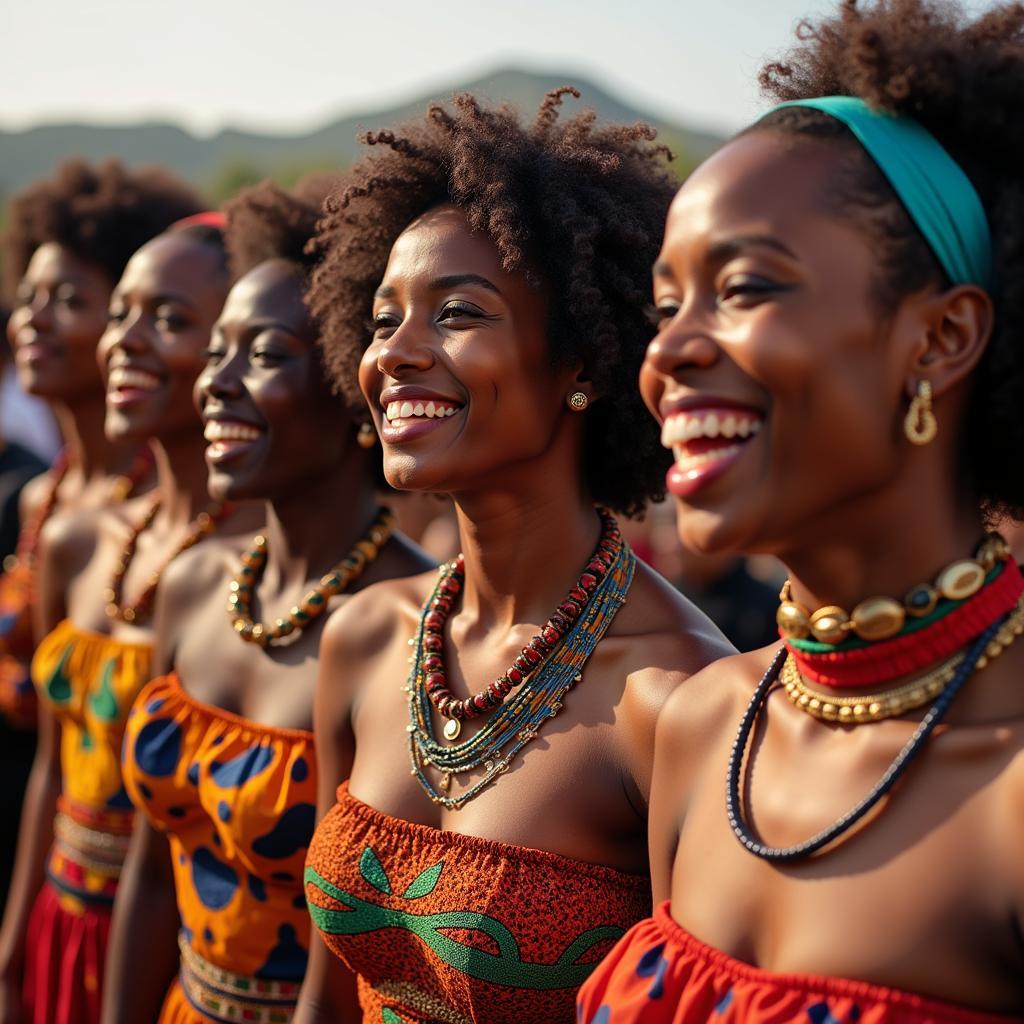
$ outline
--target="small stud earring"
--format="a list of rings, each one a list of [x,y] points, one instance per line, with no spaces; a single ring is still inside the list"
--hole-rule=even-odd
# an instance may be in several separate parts
[[[364,422],[360,424],[357,434],[357,442],[359,446],[365,449],[369,449],[375,446],[377,438],[376,432],[372,424],[368,422]]]
[[[917,392],[911,401],[904,423],[904,430],[907,438],[912,444],[920,446],[929,444],[935,437],[937,433],[937,421],[932,409],[932,387],[929,381],[923,380],[919,382]]]
[[[567,398],[567,404],[573,411],[580,412],[586,409],[589,404],[589,399],[587,395],[579,390],[570,394]]]

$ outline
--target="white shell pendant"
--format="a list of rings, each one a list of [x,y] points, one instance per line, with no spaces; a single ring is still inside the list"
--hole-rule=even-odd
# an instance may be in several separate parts
[[[445,724],[443,728],[443,736],[449,741],[454,741],[459,737],[461,730],[461,722],[457,719],[449,719]]]

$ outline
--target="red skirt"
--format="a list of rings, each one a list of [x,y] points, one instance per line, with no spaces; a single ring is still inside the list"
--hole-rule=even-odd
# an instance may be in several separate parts
[[[101,991],[111,914],[110,906],[87,904],[73,896],[62,894],[48,882],[43,888],[33,908],[28,929],[23,996],[26,1024],[100,1024]]]

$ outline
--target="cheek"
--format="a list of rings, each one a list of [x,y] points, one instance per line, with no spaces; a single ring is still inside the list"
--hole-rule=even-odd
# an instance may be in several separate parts
[[[371,344],[363,353],[360,359],[357,370],[357,384],[367,402],[371,404],[371,397],[376,390],[380,380],[380,373],[377,364],[379,346]]]
[[[648,410],[655,419],[659,418],[658,409],[665,387],[664,379],[649,362],[645,361],[641,367],[638,383],[641,396]]]
[[[160,350],[164,364],[169,373],[179,379],[188,381],[189,389],[193,387],[206,367],[206,350],[209,344],[210,328],[204,328],[179,333],[162,339]]]

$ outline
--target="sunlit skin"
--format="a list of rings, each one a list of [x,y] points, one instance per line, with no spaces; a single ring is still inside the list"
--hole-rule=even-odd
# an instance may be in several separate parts
[[[159,383],[150,400],[136,395],[126,411],[124,402],[108,420],[111,436],[137,445],[149,440],[155,453],[161,510],[141,537],[124,581],[123,598],[132,602],[180,543],[192,519],[208,505],[202,425],[191,403],[191,387],[203,367],[211,330],[227,292],[230,281],[214,249],[192,238],[164,235],[146,244],[132,257],[111,297],[111,320],[95,355],[107,377],[111,367],[131,362],[150,371]],[[105,615],[103,597],[134,524],[139,522],[153,497],[148,495],[91,517],[77,516],[51,520],[41,534],[42,565],[34,614],[37,634],[43,636],[68,617],[80,628],[134,643],[153,643],[152,620],[133,625],[113,621]],[[20,827],[18,860],[4,924],[4,942],[22,950],[30,905],[41,887],[61,775],[59,724],[43,705],[39,717],[39,745]],[[260,509],[238,513],[223,530],[241,541],[258,523]],[[173,319],[165,301],[170,295],[176,296]],[[12,1016],[18,1011],[8,1002]]]
[[[972,550],[982,532],[981,517],[957,466],[969,377],[991,333],[992,303],[976,286],[931,287],[906,297],[891,316],[881,316],[871,297],[874,239],[849,216],[839,220],[824,198],[836,169],[836,149],[764,131],[735,140],[693,174],[673,202],[653,280],[660,325],[640,376],[644,400],[661,423],[681,408],[749,410],[763,425],[719,473],[674,480],[680,537],[692,550],[777,553],[788,567],[797,599],[812,608],[833,603],[848,608],[874,593],[899,596]],[[672,916],[696,937],[734,957],[770,970],[861,979],[980,1009],[1019,1014],[1024,1008],[1022,820],[1008,809],[1024,805],[1024,697],[1018,684],[1024,667],[1024,645],[1016,645],[971,679],[882,814],[851,839],[821,857],[779,869],[745,852],[727,822],[722,780],[739,719],[778,646],[724,660],[696,676],[669,701],[659,725],[650,819],[654,900],[671,898]],[[834,726],[811,719],[777,691],[770,697],[747,800],[758,835],[775,847],[802,842],[840,817],[870,790],[910,736],[922,713],[864,726]],[[933,383],[939,437],[925,449],[910,445],[901,429],[908,402],[921,378]]]
[[[137,446],[109,442],[103,431],[105,385],[96,364],[96,348],[106,326],[108,302],[113,284],[101,268],[56,242],[45,242],[35,250],[19,283],[7,329],[20,386],[27,392],[48,402],[57,419],[71,460],[58,494],[59,513],[95,511],[109,503],[118,476],[130,470],[138,453]],[[44,501],[50,485],[42,477],[24,489],[21,505],[23,521]]]
[[[397,239],[372,309],[374,333],[361,365],[360,384],[382,438],[385,474],[395,487],[451,494],[455,500],[467,579],[449,623],[445,653],[450,689],[464,697],[500,676],[561,600],[596,545],[600,526],[581,474],[582,417],[568,409],[565,397],[577,388],[594,395],[583,367],[551,368],[544,330],[548,296],[528,284],[524,274],[506,271],[492,242],[470,230],[461,211],[443,205],[413,222]],[[584,681],[502,777],[456,812],[433,804],[407,770],[406,698],[399,683],[407,677],[409,644],[437,574],[385,583],[338,611],[324,630],[316,714],[321,815],[334,803],[337,784],[349,775],[352,795],[389,815],[443,829],[552,852],[636,874],[646,871],[646,806],[654,722],[666,694],[688,674],[729,649],[714,627],[653,572],[639,564],[629,598],[587,664]],[[352,988],[344,967],[315,939],[296,1024],[335,1019]],[[384,416],[391,401],[450,402],[455,415],[404,424]],[[478,772],[452,782],[453,793],[478,781]],[[481,724],[469,722],[460,739],[476,733]],[[441,775],[429,768],[435,787]]]
[[[195,382],[194,399],[204,424],[246,425],[259,433],[258,440],[207,444],[206,457],[210,494],[220,500],[265,502],[268,561],[256,588],[253,613],[260,620],[273,623],[299,601],[362,537],[376,512],[372,461],[380,456],[356,445],[356,426],[345,404],[328,389],[321,367],[316,334],[302,299],[302,273],[283,259],[260,264],[234,284],[211,336],[203,371]],[[236,541],[213,538],[177,561],[162,580],[157,617],[159,628],[154,674],[176,670],[186,691],[203,702],[271,727],[312,730],[319,640],[325,618],[315,621],[286,645],[264,648],[238,639],[225,612],[228,585],[241,567]],[[141,818],[136,825],[135,846],[122,875],[113,927],[104,1012],[105,1024],[155,1019],[178,965],[177,930],[179,925],[166,837]],[[396,536],[353,587],[353,592],[380,580],[425,571],[433,564],[403,539]],[[137,966],[142,941],[146,961],[152,968],[140,983]],[[341,594],[330,601],[332,610],[348,599]]]

